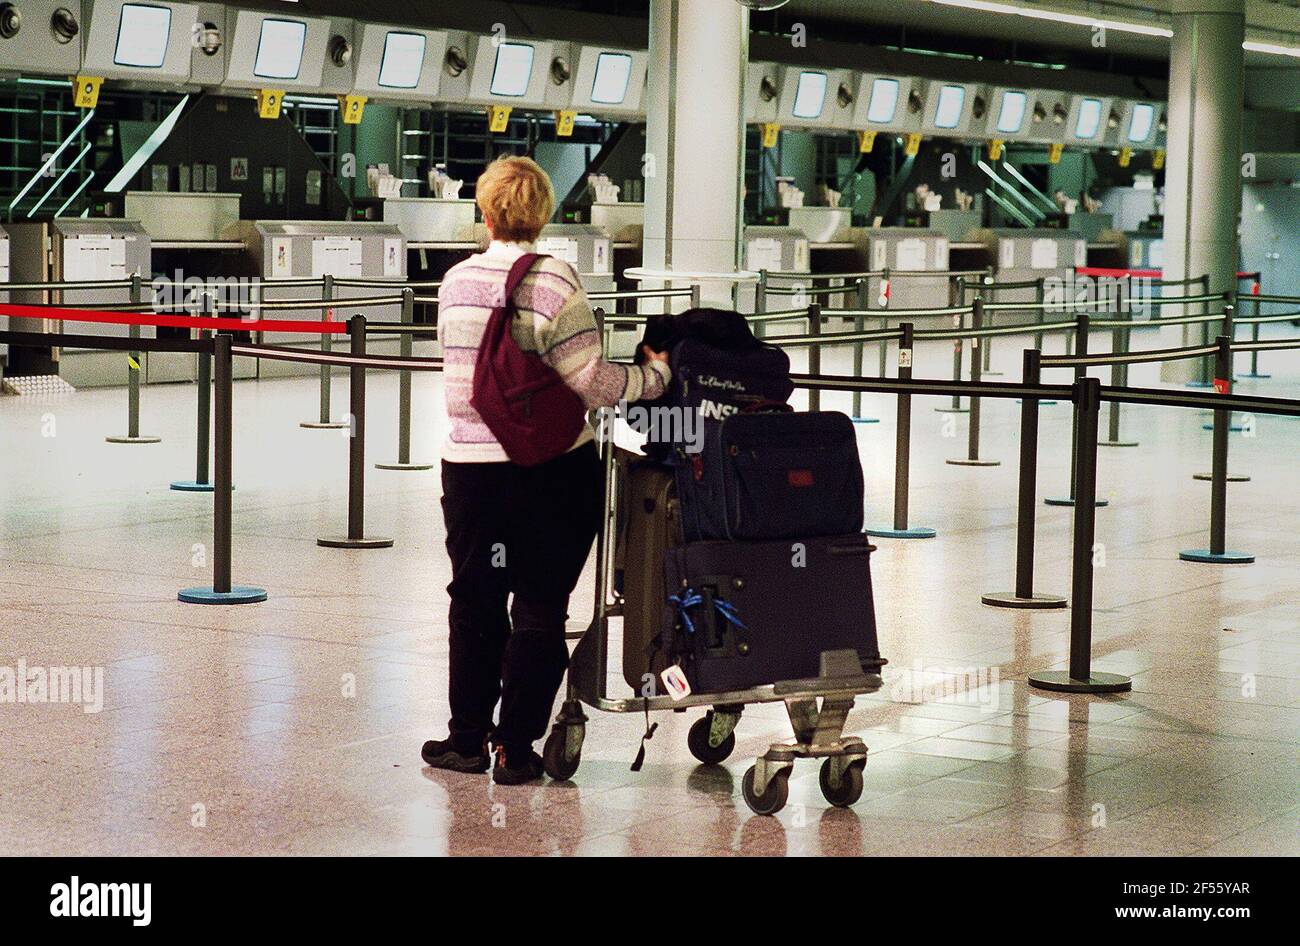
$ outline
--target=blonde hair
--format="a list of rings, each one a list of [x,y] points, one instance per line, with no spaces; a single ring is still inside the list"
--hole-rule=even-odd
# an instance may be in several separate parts
[[[527,157],[509,156],[494,160],[478,178],[475,189],[476,201],[483,214],[485,221],[489,221],[495,238],[506,241],[533,242],[551,217],[555,207],[555,195],[548,174],[535,162]]]

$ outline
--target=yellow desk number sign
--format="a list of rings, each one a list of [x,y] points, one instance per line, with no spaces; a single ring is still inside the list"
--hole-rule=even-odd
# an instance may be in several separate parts
[[[870,130],[863,130],[858,132],[858,147],[859,153],[869,153],[873,150],[877,132]]]
[[[572,136],[576,114],[576,110],[559,110],[555,112],[556,130],[557,137],[568,137]]]
[[[1130,164],[1133,152],[1132,148],[1126,147],[1122,147],[1118,157],[1118,165],[1121,167],[1128,167]]]
[[[990,160],[996,161],[1001,158],[1005,144],[1005,139],[990,139],[988,150]]]
[[[358,125],[362,123],[365,106],[368,100],[368,96],[347,94],[338,96],[343,124]]]
[[[918,154],[921,141],[923,137],[921,133],[909,133],[906,137],[904,152],[906,156],[912,157]]]
[[[1166,153],[1163,149],[1159,149],[1154,152],[1152,166],[1154,170],[1160,170],[1164,167],[1166,155]]]
[[[512,110],[512,106],[496,105],[490,105],[488,108],[488,117],[489,131],[492,133],[501,133],[507,130],[509,118]]]
[[[77,74],[72,80],[74,91],[74,103],[77,108],[86,109],[96,108],[100,89],[104,80],[104,78]]]
[[[1050,164],[1055,164],[1059,163],[1063,152],[1063,143],[1054,143],[1049,146],[1048,160]]]
[[[778,144],[780,127],[779,123],[764,123],[761,125],[762,133],[762,148],[773,148]]]
[[[284,94],[282,90],[272,89],[259,89],[257,93],[258,118],[272,120],[279,118]]]

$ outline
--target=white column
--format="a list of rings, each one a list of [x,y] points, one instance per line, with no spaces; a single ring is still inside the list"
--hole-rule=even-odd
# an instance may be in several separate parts
[[[733,272],[737,267],[741,231],[744,143],[742,95],[748,54],[748,9],[733,0],[651,0],[647,100],[647,143],[643,267],[654,270]],[[731,307],[730,284],[703,284],[704,302]]]
[[[1166,278],[1178,279],[1209,274],[1209,291],[1220,292],[1235,289],[1238,258],[1237,220],[1241,201],[1241,149],[1244,73],[1242,42],[1244,37],[1244,0],[1171,0],[1172,27],[1165,196],[1164,242]],[[1194,360],[1163,364],[1163,380],[1189,380],[1197,368]],[[1201,326],[1187,326],[1174,343],[1193,344],[1200,341]],[[1167,315],[1180,307],[1165,307]],[[1189,305],[1189,315],[1200,309]]]

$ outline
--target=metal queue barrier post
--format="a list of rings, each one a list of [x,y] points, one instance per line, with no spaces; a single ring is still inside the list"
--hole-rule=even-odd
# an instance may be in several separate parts
[[[1049,497],[1044,499],[1045,504],[1053,506],[1074,506],[1078,497],[1076,493],[1077,473],[1080,460],[1077,449],[1078,443],[1078,427],[1080,415],[1076,402],[1072,424],[1070,482],[1070,493],[1068,497]],[[1075,354],[1080,357],[1086,357],[1088,353],[1090,328],[1090,317],[1086,311],[1081,311],[1076,314],[1076,327],[1073,333],[1076,339]],[[1086,365],[1076,365],[1074,375],[1076,384],[1086,377]],[[1109,502],[1105,499],[1097,498],[1094,481],[1091,501],[1098,507],[1108,506]]]
[[[1015,585],[1014,592],[1000,592],[984,594],[981,599],[983,604],[995,607],[1044,610],[1065,608],[1067,603],[1065,597],[1034,592],[1034,562],[1039,404],[1036,398],[1021,398],[1021,422]],[[1041,379],[1041,352],[1037,349],[1026,349],[1023,354],[1023,384],[1038,385]]]
[[[1259,350],[1252,350],[1250,354],[1250,371],[1242,377],[1253,379],[1267,379],[1273,377],[1269,374],[1259,372],[1258,365]],[[1252,291],[1249,297],[1254,301],[1253,316],[1257,319],[1261,316],[1260,284],[1258,280],[1252,282]],[[1256,344],[1259,340],[1260,324],[1257,320],[1251,325],[1251,341]]]
[[[1035,281],[1035,305],[1036,309],[1035,324],[1041,326],[1047,321],[1045,277],[1039,276]],[[1044,332],[1040,331],[1034,333],[1034,342],[1033,347],[1042,353],[1044,343]],[[1038,407],[1057,405],[1057,401],[1049,399],[1038,402]]]
[[[411,424],[412,372],[408,369],[400,369],[399,374],[398,426],[398,440],[397,461],[388,463],[376,463],[375,468],[383,470],[406,471],[419,471],[432,469],[433,464],[412,462],[410,458],[411,434]],[[414,289],[407,287],[402,290],[401,325],[408,327],[414,323]],[[403,331],[399,337],[400,357],[409,358],[413,356],[413,332]]]
[[[1222,323],[1221,334],[1225,335],[1231,340],[1235,334],[1234,316],[1235,312],[1235,292],[1229,291],[1224,293],[1224,314]],[[1229,431],[1235,433],[1244,431],[1244,426],[1232,422],[1230,415],[1229,424]],[[1208,340],[1209,322],[1202,323],[1202,328],[1206,335],[1206,345],[1210,344]],[[1211,422],[1202,424],[1202,430],[1215,430],[1214,424]],[[1230,373],[1226,376],[1230,382],[1235,381],[1235,375]],[[1239,481],[1230,476],[1228,481]],[[1217,372],[1217,365],[1215,379],[1221,377]],[[1204,474],[1199,474],[1198,478],[1206,478]],[[1208,363],[1208,357],[1203,360]],[[1230,358],[1230,368],[1232,363]],[[1217,379],[1214,384],[1218,384]]]
[[[232,335],[222,332],[213,336],[214,405],[215,409],[213,517],[214,521],[213,550],[213,584],[209,587],[193,587],[178,591],[178,600],[185,603],[210,605],[254,603],[267,600],[267,591],[259,587],[233,585],[231,578],[232,511],[233,379]]]
[[[209,472],[209,443],[211,435],[212,354],[205,349],[197,353],[196,432],[196,471],[194,480],[173,481],[170,485],[171,490],[189,492],[211,492],[213,488]],[[215,316],[211,292],[202,293],[202,304],[201,319]],[[200,327],[198,333],[199,340],[205,340],[211,337],[211,333]]]
[[[893,528],[868,528],[866,532],[869,536],[905,539],[920,539],[936,537],[936,530],[928,527],[908,526],[909,506],[910,442],[911,418],[911,394],[904,392],[897,393],[896,448]],[[900,381],[910,381],[912,376],[914,345],[913,324],[905,322],[898,325],[902,334],[899,340],[898,355],[898,377]]]
[[[300,427],[311,429],[340,429],[348,427],[349,423],[331,420],[331,402],[332,398],[331,377],[332,364],[323,363],[320,370],[319,409],[319,421],[301,422]],[[327,273],[322,276],[322,301],[330,302],[334,300],[334,274]],[[328,354],[332,349],[332,334],[322,333],[320,343],[322,352]],[[329,320],[333,308],[322,308],[322,316],[324,320]]]
[[[1074,509],[1070,649],[1068,671],[1039,671],[1028,674],[1028,683],[1035,688],[1068,693],[1110,693],[1132,690],[1132,678],[1118,674],[1091,671],[1091,655],[1097,454],[1097,442],[1100,410],[1101,388],[1099,379],[1083,376],[1074,380],[1072,397],[1076,419],[1074,426],[1074,454],[1077,459],[1073,492],[1078,499]]]
[[[1235,332],[1233,318],[1235,311],[1235,306],[1231,304],[1225,304],[1225,309],[1223,334],[1229,338],[1230,343]],[[1248,482],[1252,479],[1249,475],[1237,473],[1225,473],[1226,482]],[[1215,481],[1214,472],[1210,472],[1193,474],[1193,479],[1199,481]],[[1246,429],[1244,424],[1234,424],[1229,413],[1228,432],[1242,432]],[[1215,420],[1209,423],[1202,424],[1202,429],[1213,431],[1217,430],[1217,410]],[[1227,377],[1230,386],[1236,379],[1230,375],[1225,376],[1219,373],[1216,363],[1216,378]],[[1233,365],[1230,351],[1229,356],[1229,366]]]
[[[350,415],[348,501],[348,527],[346,537],[321,537],[316,542],[321,547],[359,549],[387,548],[394,544],[393,539],[385,537],[364,536],[365,421],[365,393],[366,369],[364,364],[353,364],[350,368]],[[366,351],[365,317],[357,313],[348,322],[351,355],[364,358]]]
[[[1186,561],[1216,564],[1247,564],[1255,561],[1255,555],[1238,551],[1231,551],[1226,548],[1226,486],[1228,481],[1227,466],[1228,462],[1230,411],[1226,409],[1214,409],[1213,458],[1211,480],[1210,547],[1179,551],[1179,559]],[[1230,395],[1232,387],[1231,370],[1232,363],[1231,338],[1228,334],[1217,337],[1217,351],[1215,357],[1215,390],[1221,395]]]
[[[973,395],[968,399],[969,412],[967,456],[963,458],[954,458],[944,461],[951,465],[987,467],[1000,465],[1001,461],[992,459],[983,459],[979,457],[981,414],[981,398]],[[982,367],[980,353],[981,337],[976,333],[971,339],[971,381],[976,384],[980,383]],[[978,294],[972,304],[972,330],[977,333],[982,329],[984,301]],[[961,344],[960,338],[956,344]]]
[[[1138,441],[1122,439],[1120,431],[1121,403],[1113,399],[1108,406],[1108,439],[1099,442],[1099,446],[1122,448],[1139,446]],[[1118,279],[1113,282],[1114,292],[1112,311],[1114,320],[1132,323],[1132,314],[1130,304],[1131,292],[1126,294],[1123,290],[1125,283]],[[1131,328],[1127,325],[1112,326],[1112,353],[1126,355],[1129,351]],[[1111,384],[1115,386],[1128,386],[1128,365],[1125,360],[1111,364]]]
[[[865,329],[865,317],[864,313],[868,306],[869,285],[867,280],[860,277],[855,281],[855,302],[854,331],[861,334]],[[854,378],[862,377],[864,365],[864,343],[860,341],[854,344],[853,350],[852,373]],[[852,397],[852,417],[856,422],[861,418],[863,422],[867,422],[867,418],[862,418],[862,392],[854,391]]]
[[[816,337],[821,335],[822,322],[821,315],[821,306],[817,303],[810,303],[808,307],[808,318],[809,334]],[[821,374],[821,346],[818,342],[809,346],[808,361],[808,369],[810,374]],[[820,411],[820,391],[811,389],[808,393],[808,411]]]
[[[1188,382],[1185,386],[1205,388],[1212,387],[1214,383],[1212,377],[1212,364],[1210,356],[1206,356],[1197,359],[1198,378]],[[1200,290],[1199,295],[1208,295],[1209,287],[1209,278],[1208,273],[1200,277],[1187,281],[1186,285],[1198,284]],[[1201,343],[1202,347],[1210,345],[1209,323],[1205,322],[1201,324]],[[1205,315],[1209,314],[1209,302],[1204,300],[1200,303],[1201,309],[1200,314]],[[1208,425],[1204,429],[1211,429]]]
[[[983,339],[982,350],[982,376],[996,377],[1002,376],[1003,372],[992,369],[991,362],[992,337]],[[991,271],[987,271],[982,278],[982,283],[977,292],[983,299],[984,285],[992,286],[994,279]],[[994,313],[990,311],[984,314],[984,326],[991,328],[994,324]],[[989,288],[989,298],[984,301],[997,302],[994,290]]]
[[[106,442],[118,444],[147,444],[160,442],[160,437],[140,434],[140,380],[143,369],[143,354],[139,351],[129,351],[127,355],[128,361],[128,430],[126,435],[105,437]],[[138,272],[131,275],[130,300],[133,308],[138,308],[143,302],[143,289],[141,276]],[[128,328],[128,335],[132,340],[141,338],[141,326],[132,323]]]
[[[953,340],[953,381],[960,383],[964,342],[960,337]],[[964,277],[958,276],[955,280],[955,293],[950,290],[950,303],[957,308],[965,308],[965,284]],[[968,409],[960,406],[960,395],[953,395],[951,405],[934,408],[936,412],[945,413],[967,413]],[[953,327],[960,331],[963,327],[963,317],[961,313],[953,314]]]
[[[768,278],[768,271],[760,268],[755,289],[754,310],[754,315],[764,315],[767,310],[766,301]],[[759,320],[754,323],[754,333],[756,337],[762,339],[765,335],[765,322]]]

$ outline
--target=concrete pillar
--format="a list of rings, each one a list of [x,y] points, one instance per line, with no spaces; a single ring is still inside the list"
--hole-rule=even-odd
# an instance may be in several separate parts
[[[1244,77],[1242,41],[1244,37],[1244,0],[1171,0],[1172,28],[1165,192],[1164,249],[1166,278],[1178,279],[1209,274],[1211,293],[1235,289],[1238,258],[1237,222],[1241,199],[1241,147]],[[1182,361],[1162,366],[1162,379],[1171,381],[1188,380],[1196,370],[1196,361]],[[1201,326],[1186,327],[1174,344],[1192,344],[1201,341]],[[1166,307],[1164,314],[1174,314],[1175,307]],[[1189,315],[1200,310],[1189,305]]]
[[[741,231],[744,146],[743,91],[748,52],[749,10],[734,0],[652,0],[650,9],[643,267],[654,270],[733,272],[737,268]],[[731,306],[731,285],[717,283],[703,285],[703,302]]]

